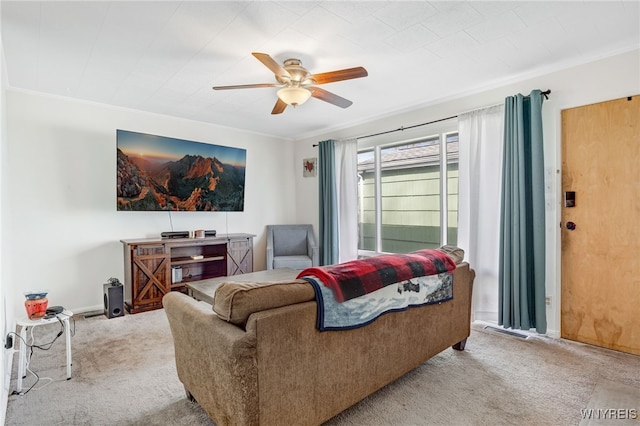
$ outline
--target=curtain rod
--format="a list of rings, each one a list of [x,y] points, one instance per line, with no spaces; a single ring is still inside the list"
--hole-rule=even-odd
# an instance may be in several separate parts
[[[452,119],[458,117],[458,115],[454,115],[449,117],[418,124],[406,127],[402,126],[399,128],[372,134],[357,137],[354,139],[362,139],[387,134],[410,129],[423,126],[440,122]],[[548,89],[546,91],[542,91],[541,94],[547,101],[552,90]],[[312,147],[317,147],[319,144],[313,144]]]
[[[449,117],[418,124],[406,127],[402,126],[399,128],[382,132],[357,137],[354,139],[361,139],[392,133],[399,131],[402,131],[431,124],[432,124],[448,120],[459,117],[455,115]]]
[[[399,128],[395,129],[367,135],[363,136],[359,136],[353,139],[362,139],[370,137],[382,135],[399,131],[402,131],[410,129],[435,123],[452,119],[459,117],[456,115],[428,122],[418,124],[406,127],[402,126]],[[319,144],[313,144],[312,147],[317,147]]]

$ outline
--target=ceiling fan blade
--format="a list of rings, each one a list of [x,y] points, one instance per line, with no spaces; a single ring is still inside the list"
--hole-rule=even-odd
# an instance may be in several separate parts
[[[352,105],[353,102],[323,89],[316,87],[312,87],[312,97],[316,98],[343,108],[346,108]]]
[[[215,90],[225,90],[234,89],[255,88],[278,87],[282,87],[283,85],[275,83],[264,83],[260,84],[251,84],[241,85],[219,86],[213,86],[212,89]]]
[[[274,73],[277,76],[282,76],[291,77],[290,73],[273,59],[270,55],[264,53],[254,52],[251,54],[255,57]]]
[[[356,67],[352,68],[322,73],[312,75],[311,77],[315,82],[317,84],[324,84],[339,81],[365,77],[369,75],[365,68],[361,67]]]
[[[287,105],[285,102],[278,98],[276,103],[271,113],[272,115],[277,114],[279,114],[283,112],[287,106]]]

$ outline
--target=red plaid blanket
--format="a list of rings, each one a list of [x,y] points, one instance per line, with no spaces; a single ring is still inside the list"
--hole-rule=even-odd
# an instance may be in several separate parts
[[[297,277],[314,276],[321,280],[325,286],[333,290],[337,301],[341,302],[370,293],[386,286],[407,280],[416,277],[433,275],[445,272],[451,272],[455,270],[456,264],[447,254],[435,249],[426,249],[406,254],[399,254],[381,255],[363,259],[346,262],[335,265],[308,268],[301,271]]]

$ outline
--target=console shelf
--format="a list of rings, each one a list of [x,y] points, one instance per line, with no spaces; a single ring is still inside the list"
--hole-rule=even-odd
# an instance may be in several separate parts
[[[224,276],[237,275],[253,271],[253,234],[228,234],[214,237],[198,238],[168,238],[121,240],[124,246],[125,274],[125,307],[131,313],[135,313],[162,308],[162,296],[171,291],[187,292],[185,283]]]
[[[205,257],[198,259],[193,259],[189,257],[172,258],[171,262],[172,266],[175,265],[184,265],[188,264],[205,262],[225,260],[225,256],[214,256],[210,257]]]

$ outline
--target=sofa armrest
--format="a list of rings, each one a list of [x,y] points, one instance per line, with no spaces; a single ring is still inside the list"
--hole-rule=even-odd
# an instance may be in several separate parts
[[[273,269],[274,254],[273,231],[271,226],[267,226],[266,229],[266,269],[268,270]]]
[[[212,311],[211,305],[196,300],[179,292],[170,292],[164,296],[163,303],[170,327],[174,342],[176,366],[179,379],[196,400],[218,424],[257,424],[258,395],[256,386],[246,386],[257,383],[256,352],[256,341],[255,334],[245,332],[242,328],[222,320]]]
[[[315,300],[315,293],[312,286],[306,281],[299,279],[289,279],[270,282],[236,282],[230,281],[220,284],[215,291],[213,305],[213,310],[219,318],[244,328],[248,318],[252,313],[283,306]]]
[[[312,266],[319,266],[319,249],[312,231],[311,230],[307,237],[307,253],[312,261]]]
[[[266,269],[273,269],[274,254],[273,253],[273,247],[267,245],[266,250]]]

